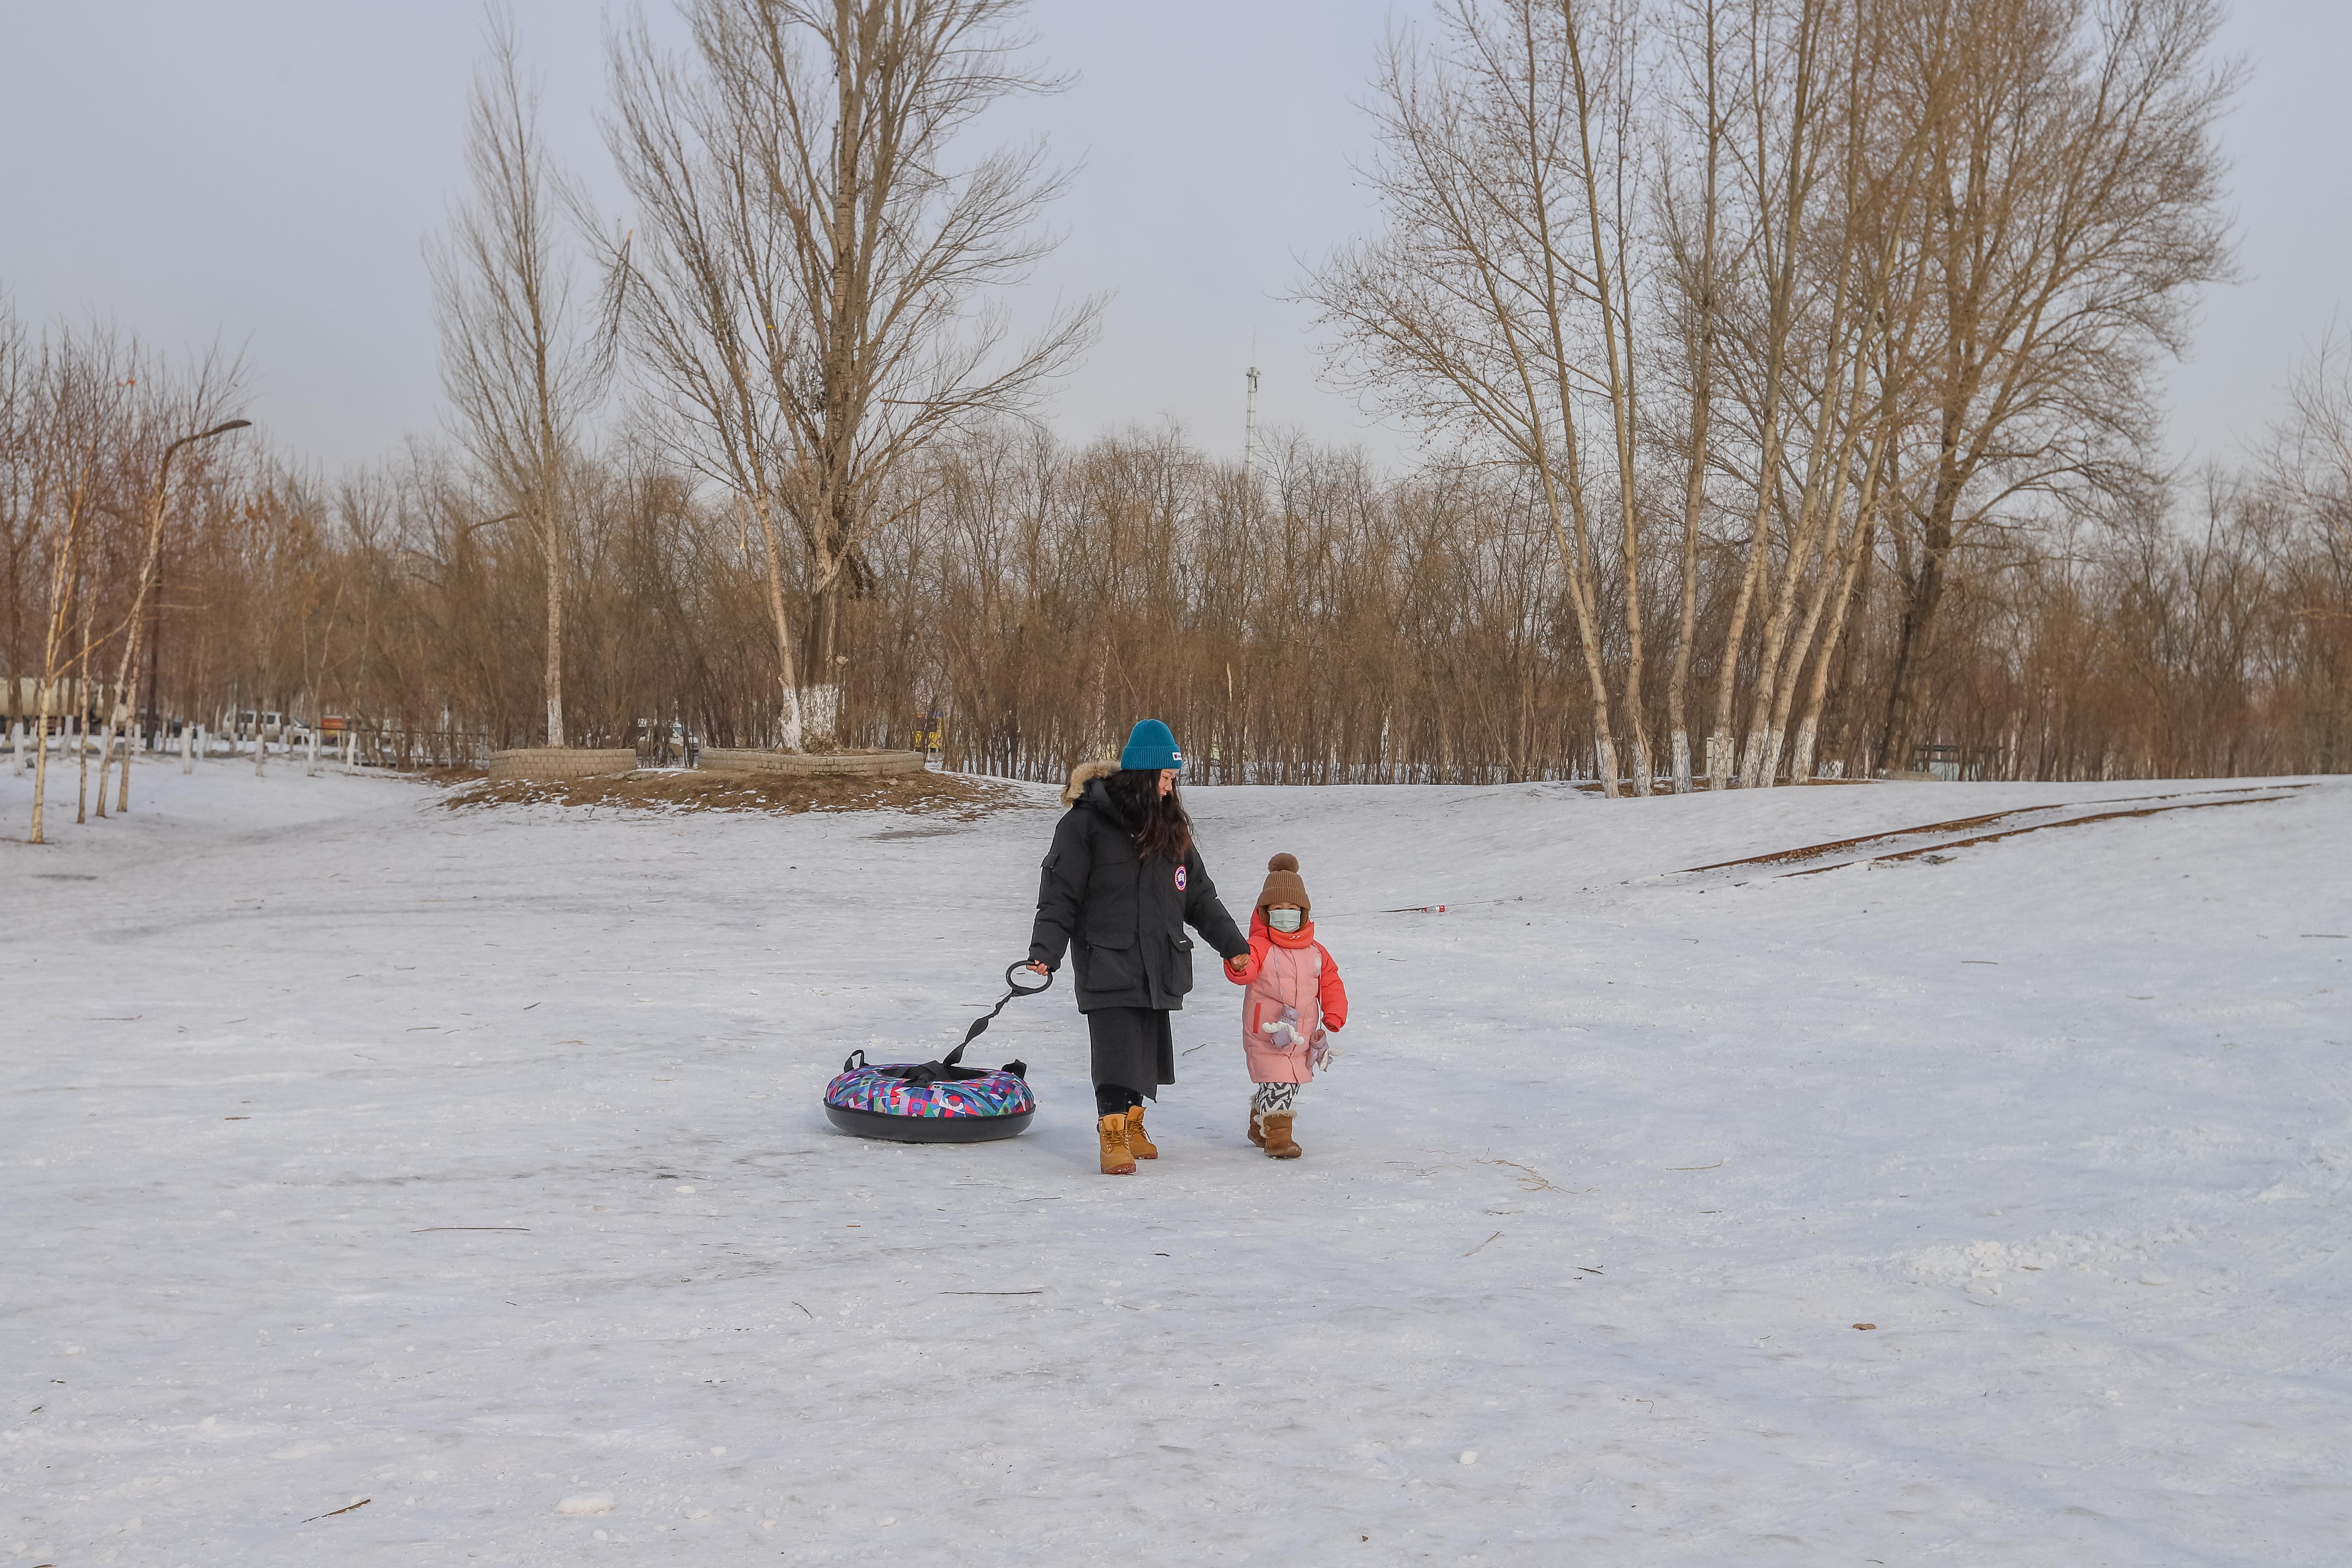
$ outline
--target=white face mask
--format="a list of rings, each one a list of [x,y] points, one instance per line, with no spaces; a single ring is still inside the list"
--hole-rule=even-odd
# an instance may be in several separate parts
[[[1268,923],[1273,930],[1287,933],[1297,931],[1302,922],[1302,910],[1293,908],[1280,908],[1268,910]]]

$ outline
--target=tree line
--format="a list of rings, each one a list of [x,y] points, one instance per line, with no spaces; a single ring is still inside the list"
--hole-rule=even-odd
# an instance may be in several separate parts
[[[2200,286],[2230,275],[2212,124],[2234,81],[2210,62],[2208,0],[1608,0],[1457,4],[1387,45],[1370,106],[1381,226],[1303,277],[1339,384],[1429,437],[1409,472],[1297,437],[1270,441],[1246,470],[1167,428],[1058,442],[1033,422],[1040,396],[1087,345],[1100,302],[1083,300],[1016,342],[994,306],[1044,251],[1039,219],[1063,181],[1035,147],[963,152],[974,117],[1008,93],[1049,90],[1004,0],[688,0],[688,48],[617,35],[606,135],[633,210],[604,218],[546,159],[512,27],[495,24],[470,127],[472,192],[431,245],[450,436],[331,479],[241,429],[238,366],[165,363],[119,334],[0,320],[0,522],[6,530],[5,672],[110,692],[93,721],[119,731],[265,704],[389,733],[467,733],[492,744],[625,744],[674,717],[716,745],[940,744],[950,765],[1042,778],[1096,753],[1141,711],[1169,718],[1206,777],[1293,782],[1596,778],[1609,794],[1902,772],[1933,760],[1978,776],[2076,778],[2340,770],[2352,737],[2352,376],[2333,347],[2294,374],[2291,413],[2237,472],[2168,473],[2157,452],[2157,395]]]

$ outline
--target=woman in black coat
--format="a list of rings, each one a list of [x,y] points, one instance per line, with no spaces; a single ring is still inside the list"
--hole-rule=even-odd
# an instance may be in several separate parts
[[[1150,719],[1137,724],[1118,763],[1095,763],[1075,770],[1063,795],[1066,805],[1043,864],[1029,968],[1041,974],[1056,971],[1066,949],[1074,951],[1076,1000],[1089,1029],[1103,1173],[1133,1173],[1137,1158],[1157,1158],[1143,1128],[1142,1101],[1175,1078],[1170,1013],[1180,1008],[1193,979],[1192,925],[1232,966],[1246,966],[1248,942],[1217,898],[1174,787],[1181,756],[1165,724]]]

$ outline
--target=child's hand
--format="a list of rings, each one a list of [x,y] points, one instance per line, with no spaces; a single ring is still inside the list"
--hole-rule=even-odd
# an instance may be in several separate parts
[[[1245,954],[1227,959],[1225,963],[1230,972],[1237,976],[1245,972],[1249,963],[1249,957]]]

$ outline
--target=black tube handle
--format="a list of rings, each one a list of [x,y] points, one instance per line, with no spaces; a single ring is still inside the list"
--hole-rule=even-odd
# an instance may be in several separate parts
[[[961,1042],[941,1062],[942,1067],[953,1068],[960,1063],[965,1048],[982,1033],[1008,1003],[1014,998],[1036,995],[1051,988],[1054,975],[1049,972],[1042,984],[1023,987],[1014,978],[1015,974],[1024,971],[1028,961],[1023,960],[1009,965],[1005,973],[1008,992],[989,1013],[974,1021]]]

